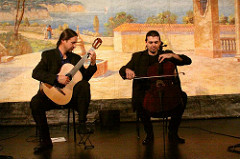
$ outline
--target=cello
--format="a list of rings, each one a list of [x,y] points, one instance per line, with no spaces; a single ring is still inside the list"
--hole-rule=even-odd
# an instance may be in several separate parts
[[[161,113],[168,112],[172,110],[178,106],[182,104],[182,92],[178,75],[177,69],[175,64],[169,61],[165,61],[161,63],[155,63],[148,67],[147,76],[152,78],[149,78],[149,88],[150,89],[146,90],[144,99],[143,104],[144,109],[153,114],[157,113]]]

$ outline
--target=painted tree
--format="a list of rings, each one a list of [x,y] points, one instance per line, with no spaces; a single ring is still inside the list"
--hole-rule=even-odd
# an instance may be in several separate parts
[[[30,26],[30,23],[27,17],[25,17],[23,23],[24,26]]]
[[[109,18],[107,23],[104,24],[104,26],[106,30],[105,34],[108,36],[113,36],[113,29],[117,27],[122,24],[127,23],[134,23],[136,21],[136,17],[135,19],[132,15],[128,14],[126,14],[126,12],[121,12],[117,13],[115,17],[111,17]]]
[[[18,30],[22,20],[24,13],[25,4],[25,0],[17,0],[16,13],[16,15],[14,27],[14,34],[17,39],[18,36]]]
[[[194,15],[192,10],[190,10],[185,14],[187,15],[183,17],[182,22],[185,24],[193,24],[194,22]]]
[[[94,18],[93,25],[94,30],[96,33],[96,35],[99,35],[99,20],[97,14]]]
[[[235,23],[235,17],[232,15],[231,14],[228,18],[228,21],[230,25],[234,25]]]
[[[219,18],[219,23],[224,25],[228,23],[228,17],[223,15],[222,13]]]
[[[176,19],[177,21],[177,15],[170,12],[171,11],[166,11],[161,13],[160,13],[156,16],[148,17],[146,23],[149,24],[175,24],[177,23]]]

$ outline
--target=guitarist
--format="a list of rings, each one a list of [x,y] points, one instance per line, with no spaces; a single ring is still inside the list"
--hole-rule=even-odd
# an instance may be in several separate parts
[[[90,51],[90,64],[87,69],[82,66],[79,70],[82,75],[82,80],[77,83],[76,84],[73,89],[73,93],[71,101],[67,105],[61,106],[56,104],[47,97],[41,89],[37,93],[31,100],[30,105],[32,112],[33,117],[39,130],[40,142],[38,146],[34,148],[34,153],[37,154],[47,150],[52,149],[53,145],[51,140],[47,120],[46,115],[46,111],[53,109],[72,107],[78,112],[79,117],[79,121],[78,132],[83,133],[88,131],[85,123],[87,119],[86,117],[90,101],[90,87],[89,80],[97,70],[96,61],[96,55],[94,51]],[[42,53],[40,61],[34,69],[32,75],[33,78],[41,82],[49,84],[52,86],[57,85],[67,85],[71,79],[67,76],[58,74],[63,64],[68,63],[75,65],[78,63],[81,58],[79,55],[72,53],[73,50],[76,46],[78,35],[76,32],[70,29],[65,29],[61,34],[57,43],[57,48],[45,51]]]

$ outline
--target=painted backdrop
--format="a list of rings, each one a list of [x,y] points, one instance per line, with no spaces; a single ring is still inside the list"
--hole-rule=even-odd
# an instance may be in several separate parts
[[[200,56],[194,54],[194,48],[193,1],[189,0],[96,0],[89,1],[81,0],[38,0],[26,1],[24,5],[24,13],[22,19],[21,16],[23,6],[21,2],[17,11],[17,0],[0,0],[0,66],[0,102],[7,102],[30,101],[32,96],[38,91],[39,82],[31,78],[32,71],[39,61],[43,50],[54,48],[59,35],[62,30],[68,27],[79,32],[79,43],[74,52],[82,56],[91,46],[91,44],[95,38],[101,37],[103,41],[102,46],[97,50],[98,66],[98,72],[90,81],[91,85],[92,99],[108,99],[131,98],[131,91],[132,81],[122,79],[118,74],[118,70],[129,61],[133,52],[141,50],[145,48],[144,38],[146,32],[152,28],[153,24],[160,28],[163,42],[168,45],[166,49],[171,49],[176,53],[188,55],[193,61],[192,65],[180,67],[179,70],[186,73],[180,76],[182,83],[183,90],[190,96],[201,95],[224,94],[235,94],[240,92],[240,78],[237,71],[240,69],[239,62],[235,61],[234,43],[228,45],[234,49],[225,51],[220,58],[212,58]],[[235,38],[234,25],[234,0],[219,0],[219,9],[220,37],[231,40]],[[138,40],[136,48],[136,41],[130,42],[119,41],[118,32],[124,33],[125,37],[139,31],[136,35]],[[16,14],[20,22],[18,28],[16,25]]]

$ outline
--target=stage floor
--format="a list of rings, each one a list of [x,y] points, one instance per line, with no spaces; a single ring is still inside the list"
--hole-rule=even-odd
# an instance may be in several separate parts
[[[74,143],[73,135],[73,131],[72,127],[69,137],[67,135],[66,125],[50,126],[51,137],[65,137],[67,141],[63,142],[55,143],[52,151],[41,155],[33,155],[33,148],[38,144],[35,142],[35,127],[24,126],[12,127],[0,127],[0,155],[11,156],[15,159],[85,159],[160,159],[164,158],[164,144],[162,126],[161,121],[154,121],[154,127],[155,139],[152,145],[145,146],[141,143],[143,138],[145,137],[142,125],[140,125],[140,139],[137,138],[136,127],[136,123],[120,123],[120,126],[113,128],[104,128],[100,126],[100,123],[96,123],[95,127],[95,131],[90,138],[91,141],[95,147],[92,149],[85,150],[84,147]],[[240,159],[240,154],[227,151],[229,147],[240,143],[240,118],[228,118],[226,119],[193,120],[183,120],[179,132],[180,136],[186,139],[186,144],[172,145],[166,140],[165,145],[165,158],[170,159]],[[77,141],[79,141],[79,137],[77,134]],[[240,147],[236,150],[240,151]]]

